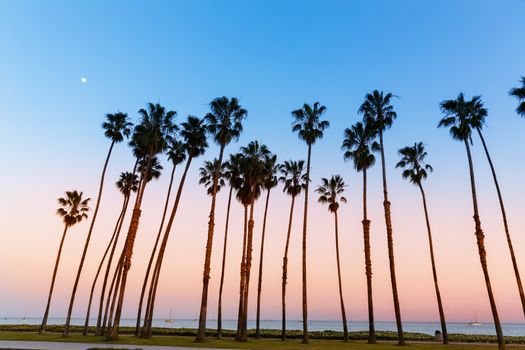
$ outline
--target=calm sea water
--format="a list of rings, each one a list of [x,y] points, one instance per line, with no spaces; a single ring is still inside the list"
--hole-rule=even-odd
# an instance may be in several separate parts
[[[484,323],[479,326],[469,326],[467,322],[451,322],[447,324],[448,333],[477,334],[495,335],[493,323]],[[435,331],[440,329],[440,324],[437,322],[404,322],[403,327],[404,331],[434,335]],[[157,319],[153,321],[153,327],[180,328],[198,328],[198,320],[181,319],[170,322],[166,322],[162,319]],[[322,331],[327,330],[342,331],[342,326],[340,321],[330,321],[312,320],[308,323],[310,331]],[[505,323],[502,326],[504,334],[510,336],[525,336],[525,324]],[[37,325],[41,323],[41,318],[27,317],[29,318],[0,318],[0,324],[22,324]],[[261,320],[261,329],[281,329],[281,322],[278,320]],[[376,322],[376,330],[387,331],[396,331],[396,327],[395,322]],[[351,321],[348,326],[351,331],[368,330],[368,322]],[[302,330],[302,321],[287,321],[287,330]],[[236,329],[237,322],[233,320],[223,320],[223,329]],[[121,326],[135,326],[135,319],[121,319]],[[65,318],[50,318],[48,324],[65,324]],[[75,325],[83,325],[85,319],[73,318],[71,323]],[[208,328],[212,328],[216,327],[216,320],[208,320]],[[255,321],[248,321],[248,328],[255,328]],[[91,319],[90,325],[96,324],[96,319]]]

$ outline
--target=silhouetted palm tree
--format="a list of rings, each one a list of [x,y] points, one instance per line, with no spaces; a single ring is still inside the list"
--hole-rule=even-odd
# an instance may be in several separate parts
[[[276,187],[278,183],[278,179],[276,175],[279,167],[277,163],[277,156],[275,155],[267,158],[265,166],[266,166],[265,175],[266,177],[263,181],[263,189],[267,192],[263,222],[260,253],[258,276],[257,302],[256,317],[256,338],[259,339],[260,337],[260,307],[262,287],[263,262],[264,252],[264,247],[267,217],[270,194],[272,188]]]
[[[322,184],[315,191],[320,194],[318,202],[322,204],[328,204],[328,210],[334,214],[335,224],[336,259],[337,263],[338,279],[341,313],[342,313],[343,329],[344,341],[347,342],[349,338],[348,335],[348,329],[345,308],[343,298],[340,264],[339,244],[338,223],[338,210],[340,205],[339,202],[346,203],[347,199],[342,195],[345,190],[346,185],[340,175],[333,175],[330,179],[324,178],[321,179]]]
[[[283,191],[290,195],[292,199],[291,201],[289,219],[283,261],[282,286],[282,325],[281,340],[286,340],[286,291],[287,277],[288,255],[289,246],[293,217],[295,199],[306,185],[307,180],[304,167],[304,160],[296,161],[291,160],[289,161],[285,161],[279,168],[281,175],[278,180],[284,183]]]
[[[520,81],[521,85],[520,87],[512,88],[509,93],[509,94],[517,99],[519,104],[518,105],[516,109],[516,113],[523,117],[525,117],[525,77],[522,77]]]
[[[118,336],[120,321],[127,281],[127,277],[131,264],[134,243],[138,229],[141,212],[141,205],[147,183],[149,166],[152,162],[155,156],[165,151],[168,145],[168,138],[176,131],[177,127],[173,122],[176,112],[167,110],[159,104],[149,103],[147,109],[138,110],[141,117],[141,122],[135,127],[132,138],[132,143],[135,147],[137,155],[142,156],[142,161],[145,165],[142,170],[140,175],[139,188],[134,206],[129,228],[123,250],[122,269],[119,288],[114,288],[118,296],[114,318],[111,329],[107,333],[107,337],[114,339]]]
[[[212,195],[214,186],[213,182],[216,177],[218,182],[216,186],[216,193],[218,193],[225,184],[225,174],[227,163],[219,164],[218,160],[214,159],[213,161],[205,161],[203,165],[199,170],[200,177],[199,184],[204,185],[207,191],[207,195]],[[219,168],[219,173],[217,177],[214,176],[217,171]]]
[[[113,255],[120,233],[121,223],[124,219],[131,192],[136,192],[138,188],[138,177],[128,172],[126,173],[121,173],[120,177],[116,184],[118,189],[124,194],[123,204],[116,223],[111,237],[108,243],[98,267],[91,288],[83,331],[83,335],[87,335],[88,331],[90,312],[95,288],[101,271],[108,253],[110,253],[108,264],[107,274],[108,275]],[[101,294],[101,300],[99,314],[101,316],[106,283],[107,283],[107,276],[104,279],[104,285]]]
[[[168,139],[168,151],[167,149],[168,158],[172,164],[172,169],[165,201],[161,220],[152,252],[149,259],[140,295],[135,331],[135,336],[139,336],[140,330],[140,326],[143,302],[151,270],[164,225],[172,189],[175,171],[177,166],[185,160],[186,156],[184,145],[181,141],[176,140],[176,139],[172,137]]]
[[[70,299],[65,325],[63,335],[68,336],[71,317],[77,289],[90,241],[91,236],[97,216],[101,200],[104,182],[105,174],[114,145],[121,142],[130,135],[132,124],[128,119],[127,113],[118,112],[114,114],[106,114],[106,121],[102,124],[102,128],[105,130],[104,134],[111,142],[102,171],[96,203],[93,214],[91,223],[88,232],[79,264],[78,270],[75,279]]]
[[[209,132],[215,142],[219,145],[220,151],[219,150],[218,164],[222,166],[225,147],[232,141],[237,141],[242,131],[242,121],[247,115],[247,110],[241,107],[236,97],[230,98],[224,96],[214,99],[210,104],[211,112],[206,115],[205,118]],[[203,286],[200,311],[199,316],[199,326],[196,341],[201,342],[205,340],[206,334],[206,325],[208,294],[211,264],[211,259],[214,229],[215,223],[216,189],[212,189],[212,200],[209,217],[203,277]],[[217,186],[217,179],[214,179],[213,184]]]
[[[224,173],[224,178],[227,179],[230,188],[228,198],[227,210],[225,226],[225,230],[223,247],[222,262],[220,284],[219,289],[217,322],[218,326],[217,335],[218,340],[222,338],[222,294],[223,290],[225,269],[227,245],[229,222],[232,195],[234,189],[238,189],[240,185],[240,176],[242,155],[238,154],[233,154],[228,161],[224,163],[225,172]]]
[[[326,107],[321,105],[317,101],[311,106],[305,103],[302,108],[292,111],[292,116],[294,120],[292,124],[292,131],[298,133],[299,138],[307,144],[308,150],[306,174],[307,180],[305,188],[305,200],[303,222],[302,257],[302,299],[303,321],[303,343],[308,343],[308,332],[307,299],[307,270],[306,272],[307,260],[306,251],[307,243],[308,193],[310,178],[311,152],[312,146],[319,139],[323,138],[323,131],[329,127],[329,121],[319,119],[326,111]]]
[[[403,168],[402,177],[417,186],[420,190],[422,197],[423,205],[428,236],[433,276],[439,312],[444,344],[448,344],[448,335],[441,297],[440,290],[439,290],[432,238],[430,223],[427,207],[426,198],[422,183],[427,177],[429,172],[433,171],[431,165],[425,163],[425,159],[427,155],[422,142],[420,142],[413,145],[405,147],[399,150],[399,155],[401,156],[401,160],[397,163],[396,167]]]
[[[162,266],[163,259],[167,245],[168,240],[173,223],[181,198],[182,192],[189,168],[193,159],[204,154],[208,144],[206,138],[206,126],[205,121],[194,116],[189,116],[186,122],[181,124],[180,136],[182,137],[187,156],[185,168],[181,178],[173,206],[171,212],[161,243],[150,285],[148,300],[142,334],[146,338],[151,338],[151,329],[153,317],[155,299]]]
[[[362,219],[365,257],[365,269],[367,281],[368,314],[369,320],[369,333],[368,344],[376,344],[373,304],[372,281],[372,269],[370,239],[370,222],[367,215],[367,170],[375,164],[375,157],[372,151],[379,149],[379,145],[374,140],[376,136],[374,128],[369,125],[364,125],[359,121],[350,128],[345,129],[342,149],[345,151],[344,156],[344,160],[352,160],[355,170],[363,172],[363,221]]]
[[[59,207],[56,212],[63,219],[64,225],[64,229],[60,243],[55,263],[46,307],[41,325],[39,331],[41,335],[46,329],[49,312],[50,304],[53,292],[57,272],[61,256],[63,245],[68,229],[83,220],[88,218],[87,214],[89,210],[88,203],[91,198],[83,199],[83,192],[79,192],[75,191],[65,191],[66,196],[64,197],[58,198]]]
[[[479,214],[472,157],[470,148],[471,142],[472,128],[479,126],[479,118],[472,113],[468,102],[464,100],[464,95],[460,94],[456,100],[444,100],[440,105],[442,112],[445,116],[439,122],[438,127],[448,127],[452,138],[458,141],[463,142],[466,148],[470,177],[473,205],[475,228],[475,232],[480,260],[483,272],[495,326],[499,349],[501,350],[505,348],[505,343],[495,301],[492,290],[488,269],[484,239],[484,234],[481,225]]]
[[[390,93],[385,94],[381,91],[376,90],[366,95],[365,100],[360,107],[359,111],[363,116],[365,122],[376,130],[379,137],[379,142],[381,158],[383,189],[384,199],[383,203],[384,207],[386,227],[391,281],[396,322],[398,333],[398,345],[404,345],[405,343],[402,325],[400,307],[396,281],[392,226],[391,215],[391,204],[388,198],[383,136],[384,131],[392,126],[393,122],[397,115],[391,104],[391,100],[394,96]]]

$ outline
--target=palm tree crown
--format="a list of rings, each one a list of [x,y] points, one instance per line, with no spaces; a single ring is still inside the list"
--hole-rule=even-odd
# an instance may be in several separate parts
[[[138,177],[137,175],[130,172],[122,172],[120,175],[119,179],[116,183],[116,185],[118,189],[124,196],[128,196],[131,192],[136,192],[138,189]]]
[[[252,204],[259,198],[263,188],[263,182],[266,176],[266,161],[271,154],[267,146],[256,141],[252,141],[246,146],[241,148],[241,153],[242,157],[241,164],[241,185],[237,192],[237,198],[244,204]]]
[[[124,139],[129,137],[131,133],[131,129],[133,125],[128,119],[128,115],[126,113],[118,112],[113,114],[109,113],[106,116],[107,121],[103,122],[102,127],[105,130],[104,135],[111,140],[116,143],[122,142]]]
[[[342,148],[344,151],[344,159],[353,161],[354,168],[358,171],[366,170],[375,164],[375,157],[372,151],[377,151],[379,148],[379,144],[375,142],[376,132],[370,124],[365,124],[358,122],[349,128],[345,129],[344,134],[344,138]]]
[[[87,212],[89,211],[88,202],[92,199],[88,198],[83,200],[83,192],[79,192],[75,190],[73,191],[65,191],[66,196],[58,198],[58,202],[60,206],[57,210],[56,214],[63,218],[63,221],[66,226],[69,227],[73,226],[83,220],[88,218]]]
[[[168,146],[168,137],[176,132],[178,128],[173,121],[176,115],[176,111],[166,111],[165,107],[158,104],[149,103],[146,109],[140,109],[138,112],[141,117],[141,123],[135,126],[130,145],[133,147],[135,155],[139,158],[148,155],[154,155],[163,152]]]
[[[203,184],[207,189],[207,194],[212,196],[213,192],[213,183],[217,169],[220,169],[218,176],[218,182],[216,187],[216,191],[219,192],[221,188],[225,185],[225,174],[227,163],[219,164],[218,158],[211,161],[205,161],[203,166],[199,169],[200,177],[199,184]]]
[[[341,195],[345,190],[346,185],[340,175],[333,175],[330,179],[324,178],[321,179],[322,184],[315,191],[320,194],[318,202],[322,204],[328,204],[328,208],[330,212],[335,213],[339,208],[339,202],[346,203],[347,199]]]
[[[474,96],[470,101],[466,101],[463,93],[460,93],[456,99],[443,101],[440,105],[442,111],[445,115],[439,122],[438,127],[450,127],[450,134],[453,139],[461,141],[471,141],[472,129],[481,128],[485,123],[485,118],[487,115],[487,111],[483,106],[480,96]]]
[[[379,131],[383,131],[391,127],[397,115],[391,104],[391,99],[395,96],[391,93],[384,94],[383,91],[374,90],[373,92],[366,95],[365,100],[357,111],[362,114],[365,122],[374,128]]]
[[[522,86],[513,88],[509,91],[509,94],[517,99],[519,103],[517,109],[516,107],[516,112],[523,117],[525,117],[525,77],[522,77],[520,81]]]
[[[279,181],[276,175],[278,171],[280,166],[277,162],[277,155],[271,155],[266,158],[264,179],[262,185],[265,190],[269,190],[277,186]]]
[[[219,145],[224,146],[228,144],[233,140],[238,140],[243,128],[242,125],[242,121],[247,115],[247,110],[241,107],[237,98],[233,97],[231,99],[225,96],[219,97],[211,101],[210,106],[211,112],[205,115],[205,119],[208,131],[213,137],[214,141]]]
[[[176,166],[181,163],[186,159],[186,155],[184,145],[184,143],[178,140],[171,136],[168,140],[167,152],[168,158],[172,163],[173,166]]]
[[[313,145],[317,140],[323,138],[323,131],[329,127],[329,121],[319,119],[326,111],[326,107],[317,102],[315,102],[312,106],[305,103],[302,108],[292,111],[292,115],[295,119],[292,125],[292,131],[297,132],[300,139],[304,141],[309,145]]]
[[[147,163],[149,163],[149,168],[146,173],[148,174],[147,178],[147,182],[158,179],[161,175],[161,172],[163,168],[158,159],[156,156],[151,158],[149,162],[144,159],[141,159],[138,164],[138,170],[141,174],[142,173]]]
[[[422,180],[426,180],[428,173],[433,171],[432,166],[425,163],[425,158],[427,155],[422,142],[418,142],[411,146],[405,147],[399,150],[399,155],[401,156],[401,160],[396,164],[396,168],[403,168],[402,177],[409,180],[412,183],[416,185],[420,185]]]
[[[304,161],[302,160],[296,161],[291,160],[283,162],[279,168],[281,175],[278,180],[284,183],[284,187],[282,191],[293,197],[299,195],[305,186],[306,180],[306,176],[305,172]]]
[[[204,120],[198,118],[194,116],[188,116],[187,121],[181,124],[182,128],[180,134],[184,140],[184,144],[188,157],[197,157],[204,154],[206,149],[208,145],[206,138],[206,126]]]

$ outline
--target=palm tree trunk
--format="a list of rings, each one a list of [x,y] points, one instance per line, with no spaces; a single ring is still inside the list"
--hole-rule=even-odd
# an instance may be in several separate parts
[[[468,140],[465,140],[465,144],[468,158],[473,204],[474,214],[473,218],[475,223],[475,232],[480,260],[483,272],[494,322],[498,343],[499,350],[505,349],[505,342],[502,331],[495,300],[492,289],[488,270],[485,246],[484,241],[484,234],[482,229],[480,220],[477,200],[477,196],[471,151],[469,145]]]
[[[256,338],[260,340],[260,306],[262,287],[262,275],[264,250],[264,246],[266,226],[267,215],[270,193],[271,189],[267,189],[267,195],[263,220],[262,236],[261,240],[260,261],[259,259],[258,282],[257,298],[256,325]]]
[[[218,319],[217,323],[218,325],[217,336],[218,340],[222,338],[222,296],[224,280],[225,271],[225,267],[227,247],[227,243],[229,220],[231,203],[233,191],[233,187],[231,185],[230,188],[228,199],[226,219],[224,240],[223,249],[222,264],[220,284],[219,288],[218,309]]]
[[[116,224],[112,235],[97,269],[97,271],[91,287],[90,293],[86,315],[84,327],[83,331],[83,335],[88,335],[88,330],[90,313],[93,297],[93,296],[97,281],[105,261],[106,257],[110,251],[113,242],[116,241],[117,231],[120,223],[123,219],[125,213],[126,199],[124,197],[123,205]]]
[[[244,217],[243,234],[242,257],[240,269],[240,279],[239,298],[239,302],[237,322],[237,330],[235,340],[240,341],[242,336],[243,322],[242,316],[243,314],[243,307],[244,289],[245,273],[246,251],[247,240],[248,214],[248,207],[245,203],[244,208]]]
[[[63,234],[60,242],[52,277],[47,303],[43,319],[39,330],[39,334],[42,334],[46,329],[49,312],[51,299],[53,293],[56,276],[60,260],[64,241],[65,239],[68,228],[67,223],[64,228]]]
[[[363,228],[364,245],[365,259],[365,270],[367,282],[368,315],[369,319],[369,331],[368,344],[376,344],[375,331],[375,327],[373,305],[372,278],[371,248],[370,243],[370,221],[367,217],[367,176],[366,169],[363,169],[363,218],[362,222]]]
[[[114,145],[116,141],[112,141],[104,164],[100,181],[99,189],[96,203],[92,219],[86,239],[83,251],[79,265],[73,288],[68,309],[68,311],[64,328],[63,334],[64,338],[68,336],[73,307],[76,294],[85,259],[89,245],[91,236],[97,216],[101,200],[104,182],[105,174]]]
[[[343,328],[344,342],[348,342],[349,338],[347,321],[345,307],[343,297],[342,287],[341,272],[340,263],[339,246],[338,223],[338,218],[337,211],[334,212],[335,220],[335,230],[336,252],[338,279],[339,289],[340,301],[342,317],[343,324]]]
[[[495,168],[492,161],[486,144],[480,128],[477,128],[478,134],[482,142],[483,147],[490,167],[494,182],[496,188],[503,220],[504,228],[508,245],[517,285],[523,312],[525,316],[525,296],[517,263],[510,234],[507,219],[506,213],[502,196],[495,170]]]
[[[211,266],[211,261],[214,227],[214,221],[217,189],[219,172],[222,165],[223,155],[225,146],[221,144],[216,172],[214,174],[212,196],[212,202],[210,210],[208,226],[208,230],[203,277],[203,286],[201,304],[199,319],[199,327],[196,339],[197,342],[203,342],[206,337],[206,321],[207,313],[208,291]]]
[[[391,217],[391,209],[390,211],[391,204],[388,199],[385,162],[384,149],[382,130],[380,130],[380,145],[382,169],[383,190],[384,196],[384,203],[383,201],[384,208],[387,236],[388,250],[390,271],[394,306],[398,336],[398,345],[405,345],[404,335],[402,325],[400,307],[395,270],[395,265],[393,245],[393,237]]]
[[[185,168],[179,184],[176,196],[168,222],[166,226],[156,262],[150,286],[150,295],[148,299],[148,305],[144,325],[143,337],[147,338],[151,338],[151,330],[157,289],[160,276],[163,259],[166,249],[168,240],[175,216],[177,212],[181,197],[188,171],[192,162],[193,157],[189,156],[186,162]]]
[[[291,206],[290,209],[288,229],[283,260],[282,288],[282,326],[281,339],[282,341],[286,340],[286,293],[287,275],[288,253],[290,237],[292,225],[295,199],[295,196],[292,196]]]
[[[111,297],[111,303],[108,302],[108,306],[111,305],[109,311],[105,333],[106,337],[110,337],[112,329],[114,318],[113,319],[119,289],[121,285],[122,270],[123,254],[121,254],[120,258],[116,267],[114,275],[116,279],[113,290],[109,292],[108,298]]]
[[[308,327],[307,304],[307,230],[308,194],[310,179],[311,150],[311,146],[309,143],[308,147],[307,166],[307,170],[306,175],[307,179],[305,187],[305,200],[304,207],[303,226],[302,249],[302,300],[303,322],[303,339],[302,343],[307,345],[308,341]]]
[[[421,191],[426,223],[428,235],[429,245],[431,260],[434,283],[436,292],[436,296],[437,300],[443,337],[443,344],[448,344],[448,335],[445,318],[440,292],[438,284],[437,274],[435,262],[433,246],[431,230],[429,218],[426,201],[426,197],[421,183],[418,183],[418,186]]]
[[[253,201],[250,205],[250,218],[248,222],[248,232],[246,252],[245,283],[243,303],[243,313],[242,317],[243,321],[242,334],[241,341],[246,342],[247,340],[247,324],[248,306],[250,278],[250,274],[252,262],[253,240],[254,216],[254,204]]]
[[[171,172],[170,177],[169,184],[164,207],[160,225],[155,242],[148,264],[145,276],[143,283],[139,300],[137,317],[135,331],[135,336],[138,337],[139,336],[139,332],[143,302],[148,281],[152,265],[156,252],[159,241],[161,236],[168,207],[176,166],[174,165]]]

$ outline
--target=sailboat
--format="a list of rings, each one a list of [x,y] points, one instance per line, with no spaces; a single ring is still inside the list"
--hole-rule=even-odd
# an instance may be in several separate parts
[[[164,322],[167,323],[172,323],[176,321],[173,319],[172,318],[172,309],[170,306],[170,312],[169,319],[165,319]]]
[[[478,319],[476,311],[474,309],[473,313],[474,311],[475,320],[474,322],[470,322],[469,321],[468,326],[482,326],[482,323],[478,321]]]

